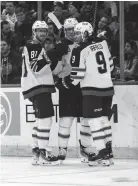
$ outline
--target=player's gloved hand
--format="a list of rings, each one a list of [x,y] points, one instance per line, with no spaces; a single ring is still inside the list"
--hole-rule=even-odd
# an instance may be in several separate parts
[[[62,79],[57,76],[58,75],[53,75],[53,77],[56,88],[61,89],[65,89],[62,83]]]
[[[67,76],[63,78],[62,77],[62,82],[63,86],[67,89],[70,89],[75,87],[72,83],[73,80],[71,80],[70,76],[71,75]]]
[[[59,89],[70,89],[75,87],[72,83],[72,79],[71,81],[70,76],[67,76],[63,78],[59,78],[58,76],[54,76],[54,78],[55,86]]]

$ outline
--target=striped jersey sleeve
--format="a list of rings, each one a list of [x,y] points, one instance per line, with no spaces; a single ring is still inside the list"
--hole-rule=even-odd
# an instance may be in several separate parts
[[[109,59],[110,65],[110,71],[112,72],[114,68],[113,59],[110,55]]]

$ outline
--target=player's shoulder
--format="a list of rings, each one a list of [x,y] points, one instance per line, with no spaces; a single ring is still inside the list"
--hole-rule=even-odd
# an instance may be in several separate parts
[[[91,42],[83,42],[85,43],[81,43],[80,46],[80,50],[82,50],[86,48],[90,45],[91,45]]]
[[[100,44],[104,46],[104,45],[107,46],[108,46],[107,41],[105,40],[101,40],[103,41],[96,41],[95,44]]]
[[[90,49],[91,44],[92,46],[92,42],[88,42],[80,44],[80,52],[88,52]]]
[[[38,46],[42,46],[41,43],[34,39],[30,39],[32,40],[27,41],[26,46],[30,46],[34,45]]]

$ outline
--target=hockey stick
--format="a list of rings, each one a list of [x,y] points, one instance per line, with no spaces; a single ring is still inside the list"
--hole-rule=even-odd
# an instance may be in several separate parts
[[[58,19],[57,18],[54,14],[55,13],[51,12],[48,14],[48,16],[54,24],[55,24],[59,31],[58,36],[59,40],[61,35],[62,30],[62,26]]]

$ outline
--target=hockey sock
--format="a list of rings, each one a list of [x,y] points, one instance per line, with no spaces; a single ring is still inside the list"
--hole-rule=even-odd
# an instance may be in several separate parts
[[[112,133],[110,121],[109,122],[108,117],[104,116],[102,118],[103,128],[105,136],[105,143],[113,141],[112,140]]]
[[[46,149],[48,148],[50,133],[50,131],[52,123],[52,119],[50,116],[49,118],[39,119],[38,118],[38,123],[37,136],[39,149]]]
[[[59,123],[58,139],[59,147],[63,148],[67,148],[69,139],[70,137],[70,129],[73,122],[73,119],[75,118],[69,117],[62,117],[64,118],[60,118]]]
[[[107,148],[105,146],[105,140],[104,142],[105,137],[104,130],[103,132],[103,127],[101,119],[101,117],[99,118],[88,119],[88,122],[91,129],[93,140],[97,150],[99,151],[99,150]]]
[[[35,119],[37,120],[33,123],[32,136],[32,148],[37,148],[38,146],[37,132],[38,126],[38,118]]]
[[[81,125],[80,134],[81,142],[82,146],[87,147],[89,147],[91,144],[91,140],[92,136],[91,135],[91,131],[90,127],[88,123],[88,120],[86,119],[82,119],[81,121]]]
[[[112,133],[111,124],[108,118],[109,117],[103,116],[102,119],[104,132],[105,134],[105,138],[106,148],[108,152],[109,153],[111,158],[113,157],[112,146]]]

